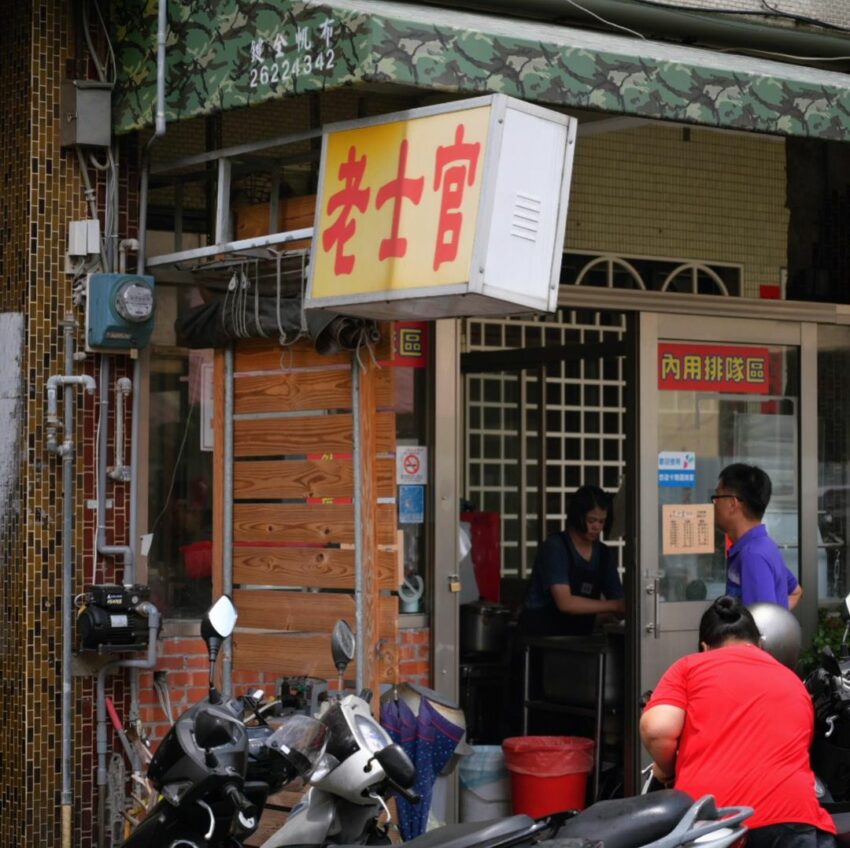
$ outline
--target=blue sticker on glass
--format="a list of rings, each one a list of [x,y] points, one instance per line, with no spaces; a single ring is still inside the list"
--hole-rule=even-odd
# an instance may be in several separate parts
[[[399,523],[404,524],[417,524],[424,522],[424,497],[425,487],[414,485],[399,485],[398,490],[399,518]]]
[[[663,451],[658,454],[658,487],[694,488],[696,481],[695,452],[685,452]]]

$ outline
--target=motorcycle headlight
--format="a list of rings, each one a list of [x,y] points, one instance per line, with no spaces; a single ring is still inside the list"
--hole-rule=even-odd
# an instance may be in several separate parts
[[[372,718],[357,714],[354,719],[357,732],[367,750],[372,754],[376,754],[392,743],[392,740],[384,729]]]
[[[280,728],[270,735],[266,744],[272,752],[284,757],[301,777],[305,777],[311,773],[318,763],[325,751],[329,729],[321,722],[309,716],[293,715],[284,721]]]
[[[333,755],[326,752],[320,759],[317,765],[311,774],[310,779],[313,784],[318,783],[330,774],[333,770],[339,766],[339,762]]]

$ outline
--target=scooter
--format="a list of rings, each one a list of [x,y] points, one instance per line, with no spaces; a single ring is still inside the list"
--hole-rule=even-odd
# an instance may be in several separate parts
[[[841,605],[840,612],[845,628],[838,656],[828,647],[821,653],[819,667],[807,676],[805,684],[812,698],[815,714],[815,731],[811,751],[811,763],[818,780],[818,792],[822,804],[836,817],[844,813],[850,801],[850,649],[847,644],[850,633],[850,594]],[[847,820],[836,824],[842,832],[850,831],[850,820]]]
[[[311,775],[309,788],[301,800],[291,811],[284,825],[265,841],[262,848],[340,844],[390,844],[386,828],[379,823],[382,812],[389,815],[386,799],[394,791],[416,804],[420,796],[411,790],[415,780],[415,770],[404,750],[393,742],[386,730],[373,718],[369,704],[372,694],[366,693],[342,695],[344,673],[354,654],[354,636],[347,622],[339,621],[334,627],[331,644],[333,658],[338,674],[338,695],[330,701],[320,720],[328,732],[326,752]]]
[[[298,777],[307,776],[323,755],[328,729],[309,716],[297,716],[276,729],[264,721],[249,729],[244,718],[250,712],[256,714],[260,695],[257,691],[243,698],[223,700],[214,683],[215,662],[222,642],[234,631],[238,611],[228,596],[221,596],[203,619],[200,632],[207,646],[210,666],[208,697],[188,709],[171,728],[154,755],[148,769],[148,778],[162,797],[124,843],[124,848],[148,848],[153,845],[171,848],[238,848],[257,828],[268,795]]]
[[[805,678],[804,683],[812,699],[815,716],[815,725],[810,751],[810,763],[815,776],[815,791],[821,805],[831,816],[835,825],[839,844],[847,844],[850,836],[850,735],[850,651],[848,647],[848,634],[850,630],[850,594],[841,605],[840,614],[845,626],[838,658],[829,647],[822,652],[819,666]],[[749,607],[761,635],[761,646],[779,662],[796,671],[801,643],[801,630],[792,613],[774,604],[758,603]]]
[[[394,743],[372,715],[366,698],[350,695],[335,700],[320,719],[330,730],[326,754],[311,776],[309,788],[284,825],[263,844],[262,848],[281,848],[295,845],[307,848],[337,844],[384,844],[389,841],[386,826],[377,824],[382,811],[390,818],[386,800],[392,790],[415,803],[416,795],[410,788],[415,782],[415,771],[403,749]],[[710,795],[696,802],[682,791],[662,790],[648,795],[600,802],[580,813],[569,812],[536,820],[526,815],[515,815],[486,822],[472,822],[440,827],[405,843],[406,848],[504,848],[535,845],[553,839],[574,838],[591,841],[604,841],[607,848],[676,848],[699,839],[717,848],[727,848],[747,831],[742,822],[753,810],[741,807],[718,810]],[[353,635],[343,621],[334,629],[333,650],[341,683],[347,660],[339,645],[347,644],[353,657]]]

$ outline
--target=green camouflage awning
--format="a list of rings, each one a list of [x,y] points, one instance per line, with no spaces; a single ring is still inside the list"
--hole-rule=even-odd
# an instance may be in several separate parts
[[[167,120],[173,121],[302,93],[377,82],[474,95],[498,92],[539,103],[741,130],[839,140],[850,140],[850,76],[811,68],[558,26],[379,0],[197,0],[169,0],[167,48]],[[118,77],[113,114],[116,133],[153,125],[156,90],[156,42],[157,0],[113,0]]]

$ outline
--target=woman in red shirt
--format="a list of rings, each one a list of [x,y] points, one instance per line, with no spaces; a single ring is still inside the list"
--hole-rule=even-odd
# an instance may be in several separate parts
[[[814,717],[810,695],[796,675],[759,647],[760,633],[750,613],[736,598],[724,596],[717,599],[702,617],[699,634],[701,652],[681,658],[664,674],[645,709],[640,724],[641,739],[653,760],[654,777],[697,798],[712,793],[720,806],[747,805],[756,811],[749,821],[748,848],[834,848],[834,823],[817,801],[809,756]]]

